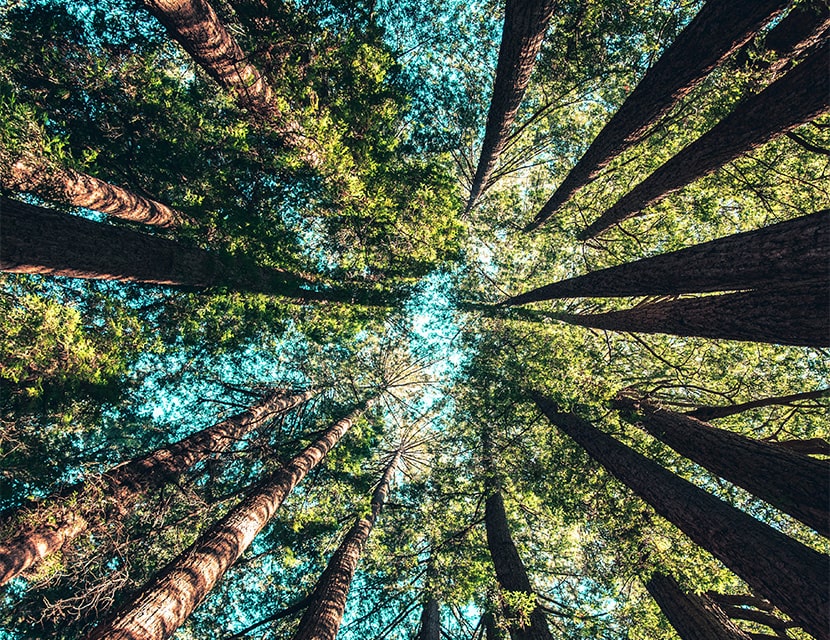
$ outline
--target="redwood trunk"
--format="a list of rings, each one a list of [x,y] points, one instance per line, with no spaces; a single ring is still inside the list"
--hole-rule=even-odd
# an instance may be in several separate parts
[[[827,73],[828,46],[826,40],[822,45],[815,47],[800,64],[762,91],[743,100],[719,123],[664,164],[606,211],[599,218],[580,234],[580,240],[595,237],[613,225],[633,216],[641,215],[644,209],[688,184],[713,172],[725,164],[785,133],[817,117],[830,109],[830,77]]]
[[[558,319],[581,326],[618,331],[670,334],[681,336],[693,336],[803,346],[824,347],[830,345],[830,300],[826,292],[826,283],[818,282],[782,289],[752,291],[672,300],[641,305],[625,310],[589,315],[563,313],[555,315]]]
[[[386,500],[393,475],[400,459],[399,451],[386,466],[381,480],[376,488],[371,501],[371,514],[367,517],[358,518],[330,560],[315,589],[311,603],[301,619],[293,640],[335,640],[345,610],[347,597],[356,568],[368,538]]]
[[[674,524],[696,543],[711,553],[739,576],[757,593],[772,602],[818,640],[827,640],[830,626],[830,577],[827,557],[746,514],[688,482],[609,436],[574,414],[560,412],[552,401],[534,394],[536,404],[549,420],[581,446],[609,472],[649,504],[663,517]]]
[[[750,636],[736,626],[722,610],[705,594],[698,595],[684,592],[673,578],[667,575],[656,573],[646,584],[647,589],[682,640],[750,640]]]
[[[89,640],[161,640],[170,637],[203,600],[228,569],[248,547],[261,530],[267,525],[285,499],[310,470],[315,467],[346,433],[362,412],[360,408],[329,428],[321,437],[285,466],[251,489],[247,497],[199,537],[197,541],[159,572],[143,590],[120,610],[111,620],[93,631]]]
[[[727,406],[702,406],[692,411],[686,413],[686,415],[705,421],[731,416],[751,409],[769,406],[785,405],[802,400],[818,399],[830,395],[830,389],[826,388],[813,391],[774,397],[769,397]]]
[[[472,208],[487,186],[490,177],[505,146],[529,81],[551,17],[558,0],[506,0],[505,17],[493,91],[481,153],[466,210]]]
[[[417,640],[441,640],[440,609],[438,601],[434,596],[430,596],[424,603],[420,622],[421,626]]]
[[[830,8],[825,0],[808,1],[797,5],[765,36],[764,45],[766,49],[775,53],[777,58],[765,65],[766,75],[775,79],[796,60],[812,47],[820,43],[822,39],[827,37],[827,32],[830,27]]]
[[[30,530],[16,536],[0,546],[0,585],[28,569],[47,556],[57,551],[88,529],[92,518],[101,516],[95,505],[104,499],[108,504],[108,509],[123,512],[131,508],[150,490],[163,486],[203,459],[222,451],[274,415],[290,410],[312,397],[313,391],[286,396],[275,392],[253,407],[168,446],[156,450],[145,456],[115,467],[105,472],[100,482],[80,484],[33,510],[37,521],[50,523]],[[30,509],[23,508],[10,517],[17,519],[30,513]]]
[[[788,2],[781,0],[709,0],[646,74],[631,94],[607,124],[526,230],[531,230],[539,226],[548,218],[578,190],[592,180],[618,155],[641,140],[663,115],[688,94],[723,60],[746,43],[767,23],[783,10]]]
[[[830,280],[827,266],[830,262],[830,209],[819,212],[756,230],[729,236],[676,251],[604,269],[544,286],[506,300],[503,304],[507,306],[560,298],[666,295],[747,289],[773,286],[782,287],[801,283],[807,280]]]
[[[687,458],[797,519],[830,539],[830,463],[788,450],[774,444],[754,439],[726,430],[717,428],[686,415],[665,410],[644,399],[621,395],[613,402],[616,408],[638,412],[638,425],[647,432]]]
[[[785,630],[799,626],[791,621],[786,621],[774,615],[764,612],[742,607],[723,605],[722,608],[725,614],[730,618],[734,620],[745,620],[766,626],[776,631],[779,636],[789,638]]]

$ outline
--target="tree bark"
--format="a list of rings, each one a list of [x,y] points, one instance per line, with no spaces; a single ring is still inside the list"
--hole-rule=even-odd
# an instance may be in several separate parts
[[[647,73],[600,133],[563,182],[525,230],[535,229],[551,216],[578,190],[590,182],[618,155],[641,140],[660,118],[689,93],[722,61],[746,43],[765,25],[784,9],[788,2],[779,0],[739,0],[733,1],[709,0]]]
[[[654,508],[657,513],[675,525],[696,543],[711,553],[739,576],[757,593],[771,602],[819,640],[827,640],[830,625],[830,574],[826,556],[794,540],[684,480],[604,433],[574,414],[561,412],[553,402],[537,394],[532,394],[537,406],[551,422],[580,445],[609,472]]]
[[[633,397],[629,394],[620,394],[613,403],[614,407],[621,410],[635,412],[638,426],[685,457],[797,519],[830,539],[830,463],[788,450],[774,444],[754,439],[729,431],[713,427],[692,417],[663,409],[644,398]]]
[[[805,440],[798,439],[779,441],[772,441],[776,446],[783,447],[789,450],[806,455],[821,455],[830,456],[830,442],[822,438],[817,437]]]
[[[429,596],[424,603],[420,623],[421,627],[416,640],[441,640],[440,607],[437,599],[433,596]]]
[[[347,597],[353,577],[367,540],[387,498],[392,478],[400,459],[400,450],[386,466],[381,479],[374,492],[371,502],[371,511],[368,517],[359,517],[331,558],[315,589],[311,603],[301,619],[293,640],[335,640],[345,610]]]
[[[667,295],[788,286],[811,280],[830,281],[830,210],[822,211],[752,231],[736,234],[676,251],[604,269],[550,284],[508,299],[502,305],[509,306],[559,298]]]
[[[802,57],[807,50],[820,43],[822,39],[827,37],[827,32],[830,27],[830,7],[825,0],[808,0],[793,7],[791,11],[773,28],[769,31],[764,40],[764,45],[766,49],[776,54],[776,58],[765,66],[766,75],[774,80],[791,65],[793,61]]]
[[[644,209],[690,183],[715,171],[723,165],[830,110],[830,78],[826,72],[828,49],[827,41],[811,50],[801,63],[759,93],[749,96],[739,103],[729,115],[694,142],[688,145],[607,210],[578,236],[582,240],[595,237],[613,225],[631,217],[643,214]]]
[[[365,408],[365,403],[346,417],[333,425],[318,439],[288,464],[251,489],[246,497],[224,517],[202,534],[197,541],[159,572],[141,592],[123,607],[112,619],[93,630],[89,640],[162,640],[171,636],[203,600],[228,569],[235,562],[272,518],[285,499],[310,470],[316,466],[347,432]]]
[[[184,439],[106,471],[97,482],[83,482],[32,508],[26,507],[20,509],[11,516],[14,521],[33,513],[37,522],[49,523],[21,532],[0,546],[0,585],[30,568],[49,555],[57,551],[87,530],[94,518],[101,516],[101,500],[106,504],[104,511],[127,512],[149,491],[172,481],[198,462],[224,450],[267,420],[277,414],[289,411],[312,397],[315,392],[308,391],[289,395],[274,392],[249,409],[197,432]]]
[[[467,212],[472,208],[488,185],[488,181],[505,146],[529,81],[551,17],[558,0],[506,0],[505,15],[492,98],[489,109],[482,149],[467,206]]]
[[[735,625],[716,603],[704,594],[684,593],[674,578],[657,572],[646,584],[647,589],[682,640],[750,640],[750,636]]]
[[[800,285],[783,289],[761,290],[671,300],[640,305],[629,309],[598,314],[579,314],[557,313],[556,318],[572,324],[606,330],[656,333],[804,346],[823,347],[830,345],[830,300],[827,295],[825,282]]]
[[[830,387],[813,391],[773,397],[769,397],[732,405],[722,406],[701,406],[685,414],[689,416],[707,422],[712,420],[730,416],[752,409],[770,406],[788,405],[793,402],[821,398],[830,395]]]
[[[721,607],[723,611],[730,619],[737,620],[744,620],[757,623],[766,626],[775,631],[783,637],[787,638],[786,630],[799,626],[791,621],[786,621],[774,615],[757,610],[734,606],[725,605]]]
[[[751,606],[766,611],[773,611],[774,608],[770,602],[762,598],[749,594],[724,594],[712,591],[707,591],[706,595],[718,604],[722,606]]]

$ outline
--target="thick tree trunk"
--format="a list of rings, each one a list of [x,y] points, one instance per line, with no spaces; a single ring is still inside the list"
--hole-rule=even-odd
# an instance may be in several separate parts
[[[686,413],[686,415],[708,422],[712,420],[730,416],[749,410],[762,407],[786,405],[803,400],[818,399],[830,395],[830,387],[813,391],[773,397],[769,397],[732,405],[722,406],[701,406],[694,410]]]
[[[663,409],[644,398],[637,398],[622,393],[613,403],[616,409],[637,412],[638,426],[682,455],[797,519],[830,539],[830,463],[788,450],[779,446],[715,427],[688,416]]]
[[[271,394],[248,410],[199,431],[184,439],[106,471],[98,481],[81,483],[33,508],[23,508],[10,517],[17,520],[24,516],[46,524],[32,528],[0,545],[0,585],[4,583],[58,550],[88,529],[93,518],[100,517],[102,511],[127,512],[149,491],[172,481],[198,462],[225,449],[273,416],[290,410],[311,398],[315,392],[308,391],[289,395],[280,392]]]
[[[489,109],[482,149],[467,206],[468,211],[473,207],[485,189],[508,138],[529,81],[551,17],[558,0],[506,0],[505,18],[496,71],[493,93]]]
[[[646,74],[631,94],[603,129],[557,190],[525,230],[535,229],[558,210],[575,192],[595,178],[614,158],[641,140],[660,118],[689,93],[723,60],[746,43],[767,23],[783,10],[788,2],[780,0],[709,0]]]
[[[440,607],[437,599],[433,596],[429,596],[424,603],[420,623],[421,627],[416,640],[441,640]]]
[[[743,100],[719,123],[664,164],[606,211],[579,235],[580,239],[593,238],[613,225],[633,216],[642,215],[644,209],[688,184],[713,172],[732,160],[813,119],[830,109],[830,78],[827,73],[828,46],[825,42],[814,48],[800,64],[762,91]]]
[[[374,492],[371,502],[371,511],[369,516],[359,518],[349,531],[331,558],[315,589],[311,603],[301,619],[293,640],[335,640],[345,610],[347,597],[353,577],[367,540],[387,498],[392,478],[400,459],[399,451],[386,466],[381,479]]]
[[[803,346],[824,347],[830,345],[830,300],[827,296],[825,282],[805,284],[784,289],[762,290],[671,300],[640,305],[633,308],[599,314],[556,314],[557,318],[572,324],[606,330],[681,335]]]
[[[512,539],[501,492],[497,491],[488,497],[485,504],[485,523],[488,546],[500,587],[504,591],[519,592],[536,597],[532,588],[524,565]],[[521,626],[512,620],[509,629],[512,640],[553,640],[543,612],[538,606],[532,611],[528,626]]]
[[[750,636],[735,625],[716,603],[704,594],[685,593],[672,577],[657,572],[646,584],[647,589],[682,640],[750,640]]]
[[[360,407],[328,429],[321,437],[285,466],[251,489],[247,496],[224,517],[204,532],[197,541],[159,572],[141,592],[129,602],[110,620],[94,630],[90,636],[90,640],[161,640],[172,635],[202,601],[229,568],[248,547],[261,530],[267,525],[285,499],[310,470],[315,467],[346,433],[365,408]]]
[[[830,575],[827,557],[746,514],[688,482],[609,436],[574,414],[560,412],[554,402],[533,393],[537,406],[550,421],[580,445],[609,472],[654,508],[656,512],[675,525],[696,543],[711,553],[739,576],[757,593],[772,602],[818,640],[827,640],[830,627]]]
[[[547,285],[508,299],[502,304],[507,306],[560,298],[665,295],[788,286],[809,280],[830,281],[830,209],[756,230],[729,236],[676,251],[604,269]]]

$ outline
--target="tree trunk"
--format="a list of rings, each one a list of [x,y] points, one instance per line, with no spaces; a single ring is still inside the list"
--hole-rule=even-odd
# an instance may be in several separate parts
[[[806,455],[821,455],[830,456],[830,441],[818,437],[805,440],[798,439],[779,441],[771,441],[772,444],[796,452]]]
[[[197,541],[159,572],[141,592],[129,602],[109,621],[94,630],[89,640],[161,640],[171,636],[208,594],[228,569],[248,547],[261,530],[267,525],[285,499],[310,470],[315,467],[346,433],[365,408],[365,404],[328,429],[321,437],[285,466],[251,489],[248,495],[224,517],[204,532]]]
[[[371,511],[369,517],[359,517],[331,558],[315,589],[311,603],[301,619],[293,640],[335,640],[345,610],[347,597],[356,568],[368,538],[387,498],[392,478],[400,459],[400,450],[386,466],[382,477],[374,492],[371,502]]]
[[[791,11],[773,28],[769,31],[764,40],[764,45],[766,49],[775,53],[777,57],[765,66],[765,71],[767,76],[775,79],[810,48],[820,43],[822,39],[827,37],[827,32],[830,27],[830,7],[825,0],[808,0],[793,7]]]
[[[788,450],[782,447],[712,426],[689,416],[662,409],[644,398],[635,398],[622,393],[613,403],[615,408],[639,413],[636,417],[638,426],[685,457],[797,519],[830,539],[830,463]]]
[[[484,627],[484,635],[486,640],[503,640],[504,635],[497,626],[495,616],[490,612],[486,612],[482,618],[482,623]]]
[[[664,164],[611,207],[578,236],[582,240],[595,237],[613,225],[633,216],[642,215],[644,209],[684,186],[715,171],[723,165],[830,110],[830,78],[826,72],[828,46],[825,42],[814,48],[800,64],[762,91],[744,99],[719,123]]]
[[[830,575],[827,557],[746,514],[688,482],[609,436],[574,414],[560,412],[553,402],[537,394],[532,394],[537,405],[550,421],[580,445],[609,472],[654,508],[658,514],[674,524],[696,543],[711,553],[739,576],[757,593],[772,602],[818,640],[827,640],[830,626]]]
[[[705,594],[684,593],[673,577],[656,572],[646,584],[647,589],[682,640],[751,640],[749,636],[733,623],[720,608]]]
[[[805,284],[784,289],[762,290],[687,298],[644,304],[628,309],[598,314],[556,314],[557,318],[572,324],[606,330],[669,334],[803,346],[824,347],[830,345],[830,303],[824,282]]]
[[[505,146],[529,81],[551,17],[558,0],[507,0],[503,31],[496,70],[496,74],[481,153],[467,206],[469,212],[488,185],[488,181]]]
[[[438,601],[434,596],[430,596],[424,603],[420,622],[421,627],[416,640],[441,640],[440,609]]]
[[[614,158],[641,140],[660,118],[689,93],[723,60],[746,43],[766,24],[782,11],[788,2],[780,0],[709,0],[647,73],[600,133],[554,194],[527,227],[526,232],[536,228],[557,211],[575,192],[595,178]]]
[[[762,598],[749,594],[724,594],[712,591],[707,591],[706,595],[718,604],[722,606],[750,606],[767,611],[773,611],[774,608],[770,602]]]
[[[799,626],[791,621],[786,621],[774,615],[757,610],[734,606],[727,605],[723,605],[722,609],[725,615],[734,620],[743,620],[757,623],[766,626],[775,631],[782,637],[788,638],[785,630]]]
[[[31,567],[47,556],[57,551],[88,529],[92,521],[102,515],[101,501],[105,501],[104,511],[127,512],[149,491],[172,481],[198,462],[224,450],[274,415],[288,411],[311,398],[315,393],[309,391],[286,396],[282,393],[273,393],[248,410],[199,431],[184,439],[106,471],[98,482],[84,482],[33,508],[22,508],[10,517],[16,520],[34,515],[35,521],[49,523],[24,531],[0,546],[0,585]]]
[[[830,210],[823,211],[752,231],[736,234],[676,251],[604,269],[550,284],[511,298],[501,304],[508,306],[560,298],[665,295],[788,286],[810,280],[830,280],[827,266],[830,262]]]
[[[793,402],[821,398],[830,395],[830,387],[813,391],[774,397],[769,397],[727,406],[702,406],[685,414],[706,422],[744,412],[751,409],[772,406],[788,405]]]

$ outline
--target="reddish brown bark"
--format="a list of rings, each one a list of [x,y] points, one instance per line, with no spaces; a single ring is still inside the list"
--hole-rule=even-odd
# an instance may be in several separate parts
[[[123,607],[112,619],[98,627],[89,636],[90,640],[161,640],[172,635],[189,616],[271,519],[290,492],[325,456],[342,438],[362,412],[362,406],[330,427],[323,435],[288,464],[251,489],[246,497],[224,517],[202,534],[197,541],[159,572],[141,592]]]
[[[696,543],[711,553],[746,582],[754,591],[774,604],[817,639],[827,640],[830,627],[830,567],[826,556],[792,539],[684,480],[601,431],[575,414],[562,412],[552,401],[537,394],[532,394],[539,409],[551,422],[580,445],[609,472],[654,508],[656,512],[675,525]]]
[[[505,146],[529,81],[551,17],[558,0],[507,0],[503,31],[496,70],[496,74],[481,153],[466,210],[472,208],[488,185],[488,181]]]
[[[615,224],[634,216],[642,215],[643,210],[686,185],[713,172],[727,163],[785,133],[817,117],[830,109],[830,78],[827,73],[828,44],[825,40],[821,45],[814,48],[801,63],[758,94],[751,95],[738,104],[728,116],[697,140],[684,148],[606,211],[579,235],[580,239],[593,238]]]
[[[820,43],[822,39],[827,37],[827,32],[830,27],[830,8],[825,0],[808,0],[793,7],[791,11],[773,28],[769,31],[764,40],[765,48],[775,53],[776,57],[765,66],[766,75],[771,78],[776,78],[791,65],[793,61],[802,57],[807,50]]]
[[[371,502],[371,511],[368,517],[360,517],[349,531],[331,558],[315,589],[311,603],[301,619],[293,640],[335,640],[345,610],[347,597],[353,577],[367,540],[387,498],[392,478],[400,459],[399,451],[386,466],[381,479],[374,492]]]
[[[20,532],[0,545],[0,585],[35,565],[44,558],[60,549],[88,529],[92,521],[106,511],[127,512],[149,491],[172,481],[196,463],[224,450],[267,420],[276,415],[290,410],[311,398],[313,391],[293,394],[273,393],[249,409],[197,432],[184,439],[108,470],[95,482],[84,482],[39,505],[22,508],[10,517],[14,520],[34,516],[35,521],[49,523]]]
[[[575,192],[595,178],[614,158],[643,138],[659,119],[692,90],[723,60],[746,43],[767,23],[783,10],[788,2],[775,0],[739,0],[735,1],[709,0],[646,74],[631,94],[603,129],[557,190],[527,227],[526,232],[536,228],[557,211]]]
[[[673,578],[665,574],[657,573],[646,584],[647,589],[682,640],[751,640],[749,636],[734,624],[717,605],[706,594],[685,593]]]
[[[830,387],[813,391],[758,399],[738,404],[722,406],[701,406],[694,410],[686,413],[686,415],[705,421],[709,421],[733,415],[756,408],[781,405],[789,405],[794,402],[805,400],[818,399],[830,395]]]
[[[713,427],[692,417],[663,409],[648,400],[626,393],[617,397],[613,405],[619,409],[635,412],[638,425],[652,436],[660,440],[683,456],[794,517],[826,537],[830,536],[830,463],[788,450],[774,444],[746,437],[730,431]]]

